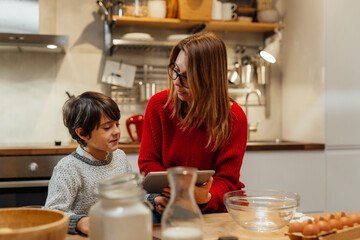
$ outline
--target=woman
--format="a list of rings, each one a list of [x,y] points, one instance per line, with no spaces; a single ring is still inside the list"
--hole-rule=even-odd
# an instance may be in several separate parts
[[[204,213],[222,211],[226,211],[223,201],[223,194],[230,191],[243,188],[244,184],[239,181],[242,162],[246,147],[247,137],[247,119],[242,109],[228,97],[227,58],[225,43],[213,32],[193,35],[180,41],[173,49],[170,56],[169,73],[169,83],[170,89],[160,92],[152,97],[148,103],[145,115],[142,139],[139,158],[139,165],[140,171],[146,174],[150,172],[163,171],[170,167],[177,166],[187,166],[205,170],[213,169],[216,173],[204,185],[195,187],[194,194],[196,202]],[[157,212],[161,214],[168,203],[168,199],[157,194],[150,194],[147,199],[154,204]]]

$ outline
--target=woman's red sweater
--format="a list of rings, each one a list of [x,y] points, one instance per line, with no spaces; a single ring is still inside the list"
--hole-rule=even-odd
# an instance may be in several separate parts
[[[212,151],[212,144],[206,147],[209,137],[205,127],[197,129],[188,129],[184,131],[180,129],[180,123],[177,117],[171,117],[172,110],[170,106],[163,108],[168,98],[169,90],[165,90],[156,94],[149,100],[145,114],[143,131],[140,151],[138,163],[141,172],[146,173],[160,171],[166,171],[167,168],[175,166],[186,166],[198,168],[200,170],[215,170],[214,179],[210,192],[212,197],[209,203],[201,209],[204,212],[226,211],[223,201],[223,194],[229,191],[243,188],[244,184],[240,182],[240,170],[244,154],[246,149],[247,135],[247,120],[245,114],[238,104],[234,103],[231,107],[232,124],[231,133],[225,144],[215,151]]]

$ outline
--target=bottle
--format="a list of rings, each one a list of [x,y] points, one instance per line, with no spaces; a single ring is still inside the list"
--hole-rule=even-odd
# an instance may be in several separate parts
[[[194,188],[197,175],[197,168],[181,167],[175,167],[167,169],[167,173],[170,184],[171,192],[170,200],[163,214],[161,222],[162,236],[162,240],[203,240],[203,235],[202,229],[203,223],[203,218],[200,210],[194,198]]]
[[[144,203],[145,192],[140,185],[141,179],[140,175],[137,173],[125,173],[108,179],[103,180],[99,184],[99,194],[100,200],[90,208],[89,214],[90,226],[89,238],[92,240],[111,240],[120,239],[143,240],[152,240],[152,212]]]

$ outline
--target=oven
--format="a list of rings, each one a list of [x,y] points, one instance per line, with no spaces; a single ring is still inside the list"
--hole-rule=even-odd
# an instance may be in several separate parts
[[[44,206],[46,200],[48,189],[48,184],[52,174],[53,169],[59,160],[67,155],[36,155],[32,156],[0,156],[0,208],[11,207],[34,206]]]

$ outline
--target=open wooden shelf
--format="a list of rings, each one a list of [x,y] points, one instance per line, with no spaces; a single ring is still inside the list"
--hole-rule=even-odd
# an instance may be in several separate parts
[[[249,23],[233,21],[203,21],[183,20],[171,18],[158,18],[136,17],[125,17],[113,16],[112,19],[115,23],[116,26],[124,26],[145,27],[156,28],[179,29],[190,29],[194,28],[200,24],[205,24],[206,26],[205,30],[210,31],[219,31],[242,32],[269,32],[274,31],[276,27],[284,28],[285,24],[262,23],[254,22]]]

